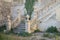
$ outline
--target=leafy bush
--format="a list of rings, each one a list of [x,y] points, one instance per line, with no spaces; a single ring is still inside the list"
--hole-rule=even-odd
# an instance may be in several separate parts
[[[49,27],[46,31],[47,32],[53,33],[57,33],[58,31],[55,25],[55,27],[54,27],[53,26]]]
[[[40,30],[38,29],[33,32],[40,32]]]
[[[17,35],[25,37],[29,36],[33,36],[32,35],[31,33],[24,32],[20,33]]]

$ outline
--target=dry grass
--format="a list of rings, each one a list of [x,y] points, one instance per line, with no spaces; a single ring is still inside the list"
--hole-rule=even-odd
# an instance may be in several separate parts
[[[12,35],[3,34],[5,33],[0,33],[0,40],[27,40],[29,39],[29,37],[21,37],[16,35],[10,34]],[[27,39],[27,38],[28,38],[28,39]]]
[[[12,34],[8,34],[0,33],[0,40],[39,40],[37,39],[42,40],[49,40],[50,38],[46,37],[42,37],[42,34],[38,33],[40,34],[34,34],[37,36],[32,35],[34,36],[26,37],[19,36]],[[51,38],[51,39],[52,40],[59,39],[60,40],[60,36],[56,36],[55,38]]]

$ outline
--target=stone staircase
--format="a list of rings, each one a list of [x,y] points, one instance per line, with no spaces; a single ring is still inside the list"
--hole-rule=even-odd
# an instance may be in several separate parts
[[[42,9],[38,10],[38,12],[39,14],[38,14],[38,17],[34,19],[33,18],[30,24],[31,29],[34,29],[35,27],[34,25],[39,24],[40,22],[45,22],[50,19],[51,17],[55,15],[55,12],[54,11],[55,11],[56,7],[58,7],[58,6],[60,2],[55,2],[54,1],[44,6]],[[19,24],[14,30],[15,33],[25,32],[25,21],[23,20]],[[39,11],[42,11],[42,12]],[[41,13],[41,16],[40,13]],[[37,18],[38,18],[38,19]],[[36,20],[37,19],[37,20]]]
[[[15,32],[13,33],[18,33],[25,32],[25,21],[21,21],[19,25],[13,30]]]

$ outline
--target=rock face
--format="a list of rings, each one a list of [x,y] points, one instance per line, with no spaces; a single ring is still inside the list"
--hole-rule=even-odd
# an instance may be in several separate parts
[[[7,18],[8,17],[6,16],[11,14],[11,9],[10,11],[11,7],[11,3],[6,2],[2,0],[0,0],[0,26],[5,24]]]
[[[60,28],[59,24],[60,25],[60,23],[56,20],[56,15],[57,13],[55,11],[58,10],[60,8],[59,4],[60,5],[59,3],[60,3],[60,1],[57,0],[47,0],[47,2],[45,0],[38,0],[38,2],[35,3],[35,5],[34,5],[34,11],[32,15],[32,19],[36,18],[37,17],[38,18],[39,22],[41,22],[41,23],[37,23],[38,24],[38,28],[41,30],[44,31],[50,26],[58,26],[57,28]],[[9,2],[8,0],[0,0],[0,26],[6,24],[7,27],[7,30],[10,30],[11,28],[17,27],[19,23],[19,25],[22,17],[21,17],[21,15],[24,15],[25,12],[24,11],[25,8],[24,7],[25,7],[25,0],[13,0],[12,1],[10,0]],[[21,26],[21,27],[25,28],[23,23],[23,26]],[[59,18],[60,18],[60,16],[59,17],[57,16],[57,18],[60,20]],[[19,28],[20,31],[20,24],[18,28]],[[19,9],[19,12],[18,12]],[[9,18],[8,18],[9,15]],[[41,19],[41,18],[43,18]],[[11,27],[11,26],[13,26]],[[57,2],[56,1],[57,1]],[[58,8],[59,7],[59,8]],[[58,8],[58,9],[57,8]],[[9,26],[10,25],[10,26]]]
[[[14,28],[18,26],[21,20],[21,14],[23,17],[24,13],[24,9],[25,5],[24,6],[25,1],[21,1],[23,2],[21,3],[20,4],[21,0],[20,1],[19,3],[18,0],[14,1],[15,0],[10,1],[6,0],[0,0],[0,26],[5,24],[7,26],[7,30],[11,30],[9,29]],[[22,10],[23,10],[23,11],[22,12]]]
[[[32,14],[32,20],[35,16],[38,16],[38,20],[40,20],[42,22],[38,24],[38,27],[41,31],[45,31],[48,27],[51,27],[51,26],[56,26],[59,30],[60,26],[57,26],[60,25],[60,23],[58,22],[60,20],[60,16],[59,15],[60,15],[60,12],[59,12],[60,11],[60,4],[59,3],[60,3],[60,0],[42,0],[42,2],[41,3],[36,2],[36,4],[34,5],[34,9],[35,11],[33,12],[33,14]],[[38,13],[38,15],[34,15]],[[57,17],[57,20],[56,20],[56,17]],[[58,14],[56,15],[56,14]],[[59,9],[59,10],[58,9]],[[58,15],[58,16],[57,16]]]

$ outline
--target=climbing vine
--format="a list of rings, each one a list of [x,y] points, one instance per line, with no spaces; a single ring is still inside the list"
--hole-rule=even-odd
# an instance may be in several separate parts
[[[31,16],[34,9],[33,7],[35,2],[35,0],[26,0],[25,7],[27,11],[27,13],[30,17],[31,20]]]

